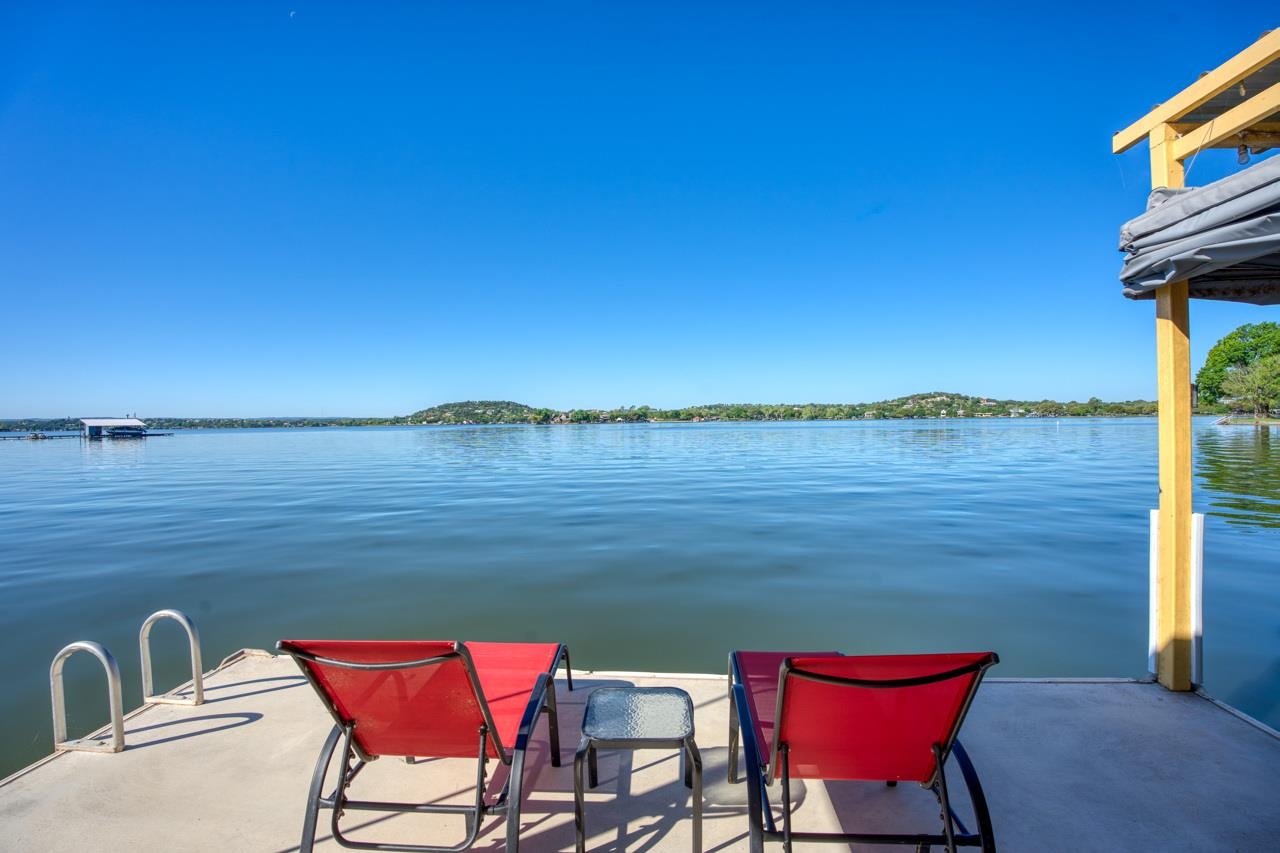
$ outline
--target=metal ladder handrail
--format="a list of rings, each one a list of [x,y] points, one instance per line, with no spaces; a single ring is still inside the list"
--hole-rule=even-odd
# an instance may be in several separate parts
[[[202,659],[198,629],[190,618],[180,611],[172,609],[164,609],[154,612],[143,624],[139,633],[139,643],[141,662],[144,704],[173,704],[197,706],[203,703],[203,674]],[[167,694],[154,694],[153,674],[149,639],[152,626],[162,619],[171,619],[179,623],[186,631],[189,642],[192,674],[193,694],[190,698]]]
[[[121,752],[125,747],[120,670],[114,656],[101,644],[91,641],[77,641],[66,646],[55,657],[50,668],[50,683],[52,696],[54,745],[55,751]],[[98,659],[106,672],[108,685],[108,699],[110,707],[112,736],[109,742],[86,738],[70,740],[67,736],[64,686],[62,672],[66,660],[77,651],[88,652]]]

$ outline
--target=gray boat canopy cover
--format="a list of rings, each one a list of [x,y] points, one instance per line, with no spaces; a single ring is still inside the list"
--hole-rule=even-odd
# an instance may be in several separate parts
[[[1127,222],[1121,229],[1120,249],[1128,254],[1120,275],[1125,296],[1134,299],[1152,299],[1159,287],[1187,279],[1190,297],[1268,305],[1280,303],[1280,156],[1273,156],[1226,178],[1202,187],[1175,190],[1160,188],[1150,194],[1147,212]]]

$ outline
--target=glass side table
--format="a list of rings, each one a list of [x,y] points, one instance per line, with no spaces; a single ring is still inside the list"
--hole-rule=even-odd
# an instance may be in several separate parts
[[[690,696],[683,690],[671,687],[602,687],[589,694],[582,725],[582,736],[574,761],[575,827],[578,853],[585,853],[583,766],[585,760],[589,776],[589,786],[594,789],[598,783],[596,752],[598,748],[619,749],[680,749],[684,784],[692,789],[693,819],[692,845],[694,853],[702,853],[702,762],[694,737],[693,706]]]

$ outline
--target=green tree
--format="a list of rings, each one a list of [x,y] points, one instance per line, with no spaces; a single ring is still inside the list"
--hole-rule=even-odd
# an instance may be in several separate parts
[[[1252,364],[1238,367],[1229,371],[1222,383],[1222,391],[1244,406],[1251,407],[1256,421],[1269,414],[1272,403],[1280,398],[1280,354],[1260,358]]]
[[[1203,366],[1196,377],[1200,403],[1209,405],[1219,402],[1224,394],[1223,383],[1234,368],[1250,365],[1263,358],[1280,354],[1280,324],[1272,322],[1242,325],[1218,341],[1209,352]]]

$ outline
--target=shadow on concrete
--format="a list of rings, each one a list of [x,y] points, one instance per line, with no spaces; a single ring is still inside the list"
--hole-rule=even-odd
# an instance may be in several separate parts
[[[127,739],[140,733],[213,722],[225,720],[229,721],[187,732],[140,742],[126,743],[126,750],[134,750],[216,733],[246,725],[262,719],[263,714],[254,712],[243,712],[223,714],[209,714],[141,727],[126,729],[125,734]]]
[[[637,853],[685,848],[691,819],[691,791],[684,786],[677,750],[600,750],[600,784],[586,793],[585,821],[590,850]],[[635,685],[626,679],[575,677],[575,689],[570,693],[561,679],[557,683],[561,767],[552,767],[545,721],[540,721],[526,754],[525,781],[520,811],[522,852],[545,853],[574,849],[575,839],[573,820],[573,755],[581,736],[580,727],[588,695],[598,687]],[[727,783],[727,748],[715,747],[701,750],[704,764],[704,827],[713,821],[732,820],[742,828],[727,841],[706,847],[704,853],[738,848],[746,840],[746,786]],[[436,821],[429,836],[412,831],[413,816],[388,814],[343,822],[343,833],[354,839],[373,838],[369,832],[393,820],[397,821],[396,836],[420,843],[445,844],[460,837],[464,831],[460,817],[452,827]],[[507,820],[499,816],[485,819],[473,851],[504,851]],[[488,781],[485,798],[491,803],[509,779],[509,767],[499,764]],[[670,776],[669,781],[639,792],[632,788],[633,775],[656,771]],[[436,804],[468,798],[468,789],[452,786],[448,792],[422,800],[422,804]],[[317,844],[333,842],[331,834],[317,835]],[[797,804],[804,799],[803,785],[796,785]],[[320,827],[327,826],[327,814],[321,813]],[[296,853],[296,845],[275,852]],[[436,764],[434,759],[423,759],[417,764]],[[302,824],[301,810],[298,815],[299,832]]]
[[[204,704],[212,704],[295,688],[307,684],[304,676],[293,676],[262,678],[204,687],[206,696]],[[277,686],[223,695],[218,692],[269,682],[287,682]],[[181,692],[177,695],[186,696],[192,695],[189,689]],[[211,693],[218,695],[210,697]]]

